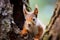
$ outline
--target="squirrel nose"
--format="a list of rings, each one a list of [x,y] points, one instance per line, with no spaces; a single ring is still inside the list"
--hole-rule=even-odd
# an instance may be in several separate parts
[[[28,24],[29,27],[31,27],[31,24]]]

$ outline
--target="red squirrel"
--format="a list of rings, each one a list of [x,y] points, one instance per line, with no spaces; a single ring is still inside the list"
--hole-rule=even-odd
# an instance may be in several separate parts
[[[29,32],[33,33],[32,32],[34,33],[34,35],[33,39],[35,40],[39,40],[42,36],[44,32],[45,28],[45,26],[37,17],[38,12],[38,8],[36,4],[35,9],[35,10],[31,12],[28,12],[26,9],[25,5],[23,5],[23,11],[25,18],[25,22],[23,28],[23,30],[19,33],[22,35],[24,35],[28,33]]]

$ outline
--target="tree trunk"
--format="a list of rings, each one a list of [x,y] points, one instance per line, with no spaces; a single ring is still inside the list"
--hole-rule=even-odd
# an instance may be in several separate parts
[[[22,0],[0,0],[0,40],[24,40],[24,38],[21,38],[19,34],[18,36],[18,32],[20,32],[20,29],[24,28],[23,27],[24,21],[25,19],[23,13],[23,4]],[[26,4],[24,3],[26,5],[28,12],[30,7],[27,5],[28,4],[29,4],[29,0],[26,0],[26,3],[28,3]]]
[[[43,40],[60,40],[60,2],[59,0],[56,4],[56,8],[55,9],[52,17],[51,18],[50,22],[47,26],[46,31],[42,39]]]

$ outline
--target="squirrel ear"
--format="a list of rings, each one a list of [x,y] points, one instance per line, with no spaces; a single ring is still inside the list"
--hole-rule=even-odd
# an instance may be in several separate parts
[[[34,14],[37,15],[38,13],[38,6],[36,4],[35,7]]]
[[[24,3],[23,5],[23,10],[24,16],[26,16],[28,12],[26,9],[26,7]]]

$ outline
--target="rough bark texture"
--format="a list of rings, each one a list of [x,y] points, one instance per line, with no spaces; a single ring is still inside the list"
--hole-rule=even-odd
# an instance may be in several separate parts
[[[27,4],[29,4],[29,0],[26,0],[26,4],[27,3],[26,5],[23,1],[22,3],[22,0],[0,0],[0,40],[28,40],[32,40],[32,36],[30,36],[34,34],[28,34],[29,36],[28,35],[27,39],[24,38],[26,37],[21,37],[18,33],[21,31],[19,30],[23,28],[24,21],[25,19],[24,20],[23,9],[23,4],[25,4],[27,8],[28,12],[29,11],[28,7],[29,8]]]
[[[51,18],[50,22],[47,26],[46,31],[42,39],[43,40],[60,40],[60,1],[58,1],[56,5],[56,7],[54,11],[53,16]]]

